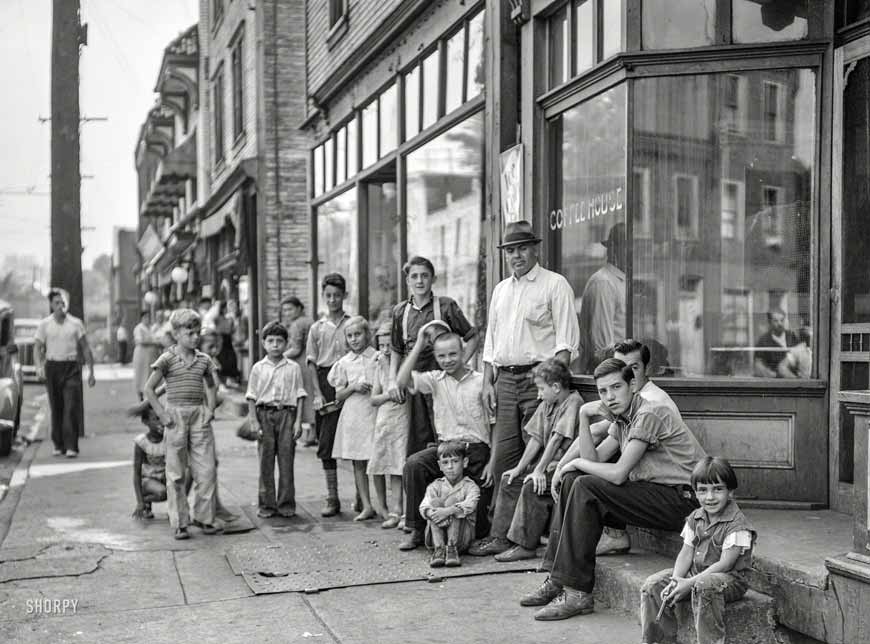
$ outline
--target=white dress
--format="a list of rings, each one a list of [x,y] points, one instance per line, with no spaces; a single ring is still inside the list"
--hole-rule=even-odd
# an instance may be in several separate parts
[[[377,409],[371,403],[369,394],[354,392],[344,401],[337,426],[332,457],[350,460],[369,460],[372,455],[373,438]],[[369,347],[360,354],[349,352],[333,365],[327,377],[328,383],[337,389],[362,382],[373,383],[375,374],[375,357],[377,353],[373,348]]]
[[[407,398],[404,403],[386,402],[377,409],[372,454],[367,467],[367,475],[402,475],[406,457],[409,417],[409,402]],[[382,392],[386,392],[391,384],[389,378],[389,356],[379,353],[376,358],[376,382],[380,387]]]
[[[133,331],[134,345],[132,360],[134,375],[134,386],[137,393],[143,393],[144,385],[150,375],[151,366],[161,352],[155,335],[156,325],[148,326],[141,322],[135,326]]]

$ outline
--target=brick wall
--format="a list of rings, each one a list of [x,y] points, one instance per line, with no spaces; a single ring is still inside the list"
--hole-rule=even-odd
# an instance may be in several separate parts
[[[374,31],[394,9],[401,5],[402,0],[347,0],[348,32],[330,48],[326,42],[330,30],[329,19],[329,0],[310,0],[307,4],[308,56],[308,90],[310,94],[342,63],[355,53],[362,41]]]
[[[259,236],[260,292],[262,322],[277,317],[281,298],[294,294],[310,307],[311,295],[309,259],[310,236],[308,202],[308,152],[311,146],[309,134],[300,130],[299,125],[304,117],[306,97],[305,90],[305,0],[261,0],[257,5],[258,23],[261,35],[259,58],[262,74],[259,86],[260,139],[258,179],[258,220],[261,228]]]

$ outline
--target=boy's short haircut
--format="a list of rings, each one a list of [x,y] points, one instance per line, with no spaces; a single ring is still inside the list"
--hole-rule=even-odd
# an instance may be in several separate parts
[[[293,295],[286,297],[282,300],[280,304],[281,306],[289,304],[295,306],[300,309],[304,311],[304,305],[298,297]]]
[[[261,331],[261,338],[263,342],[270,336],[277,336],[281,338],[286,342],[288,340],[289,334],[285,326],[281,322],[274,320],[266,324]]]
[[[61,297],[62,300],[66,300],[65,299],[62,292],[56,289],[53,289],[48,292],[47,297],[50,304],[55,297]]]
[[[699,484],[715,484],[720,482],[726,486],[728,490],[734,490],[738,488],[738,483],[735,471],[726,459],[719,457],[706,456],[697,463],[693,469],[691,476],[691,484],[694,489]]]
[[[637,340],[629,338],[615,344],[613,348],[615,353],[620,353],[624,355],[637,351],[640,351],[642,363],[645,367],[649,365],[651,356],[650,349],[644,344]]]
[[[368,320],[364,316],[358,315],[350,317],[345,324],[345,333],[353,327],[358,326],[362,327],[365,332],[367,340],[371,340],[371,332]]]
[[[542,379],[549,385],[559,384],[563,390],[569,390],[571,383],[571,374],[569,368],[562,362],[553,358],[551,358],[542,362],[534,368],[533,375]]]
[[[170,316],[169,321],[173,330],[186,329],[201,329],[201,319],[198,313],[190,309],[176,309]]]
[[[435,271],[434,266],[430,260],[421,256],[413,256],[407,261],[403,267],[403,273],[407,276],[413,266],[421,266],[425,267],[433,278],[435,277]]]
[[[620,373],[624,381],[629,384],[634,380],[634,374],[631,368],[626,365],[623,361],[615,358],[608,358],[600,363],[595,369],[593,373],[594,380],[604,377],[613,373]]]
[[[462,459],[466,458],[468,455],[467,445],[466,443],[454,440],[440,442],[437,448],[437,456],[439,459],[448,456],[456,456]]]
[[[435,344],[446,341],[455,340],[458,342],[460,349],[462,348],[462,338],[457,334],[447,329],[438,332],[436,327],[434,326],[429,328],[433,330],[429,333],[438,333],[432,342],[433,348]]]
[[[321,285],[322,290],[328,286],[332,286],[339,289],[343,293],[347,293],[346,280],[340,273],[329,273],[322,278]]]

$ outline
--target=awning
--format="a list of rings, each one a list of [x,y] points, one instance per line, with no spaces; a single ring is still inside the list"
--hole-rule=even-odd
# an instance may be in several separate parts
[[[200,226],[200,236],[204,238],[210,237],[220,233],[226,225],[228,219],[233,225],[238,236],[241,219],[241,200],[239,192],[234,192],[229,199],[212,214],[201,221]]]
[[[137,243],[138,249],[145,265],[149,262],[161,251],[163,246],[159,236],[149,223]]]
[[[170,151],[159,163],[155,176],[155,184],[164,185],[182,183],[189,178],[195,178],[197,169],[196,143],[197,139],[195,130],[179,145]]]

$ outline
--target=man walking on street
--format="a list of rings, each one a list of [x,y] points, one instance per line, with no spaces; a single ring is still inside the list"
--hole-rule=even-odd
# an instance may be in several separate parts
[[[541,241],[533,232],[529,222],[521,221],[507,225],[500,247],[512,270],[512,275],[495,286],[491,300],[483,354],[484,368],[483,401],[490,414],[495,414],[496,422],[492,439],[492,451],[487,472],[491,475],[484,483],[499,485],[502,473],[518,464],[524,450],[523,429],[539,404],[531,369],[546,359],[555,358],[567,366],[578,353],[579,331],[572,288],[563,276],[543,268],[538,262],[538,246]],[[488,554],[485,543],[477,543],[474,549],[482,555]]]
[[[65,455],[70,458],[78,457],[78,438],[83,432],[82,370],[79,356],[83,357],[89,367],[88,386],[93,387],[95,383],[93,357],[86,337],[84,325],[81,320],[66,312],[67,305],[63,295],[59,290],[51,290],[48,295],[52,314],[40,321],[35,335],[37,375],[45,380],[51,414],[51,435],[55,456]]]

